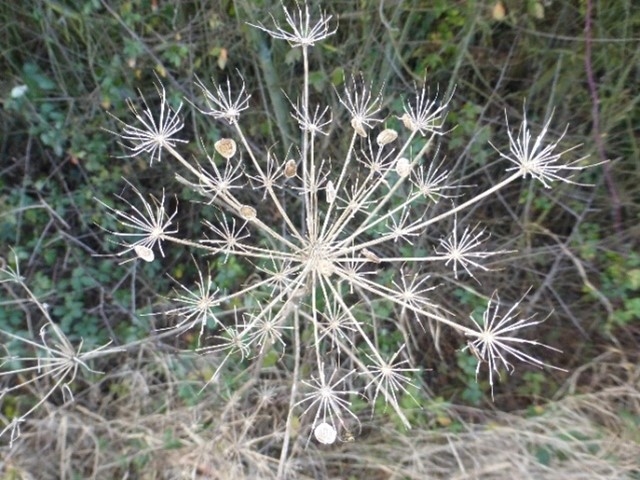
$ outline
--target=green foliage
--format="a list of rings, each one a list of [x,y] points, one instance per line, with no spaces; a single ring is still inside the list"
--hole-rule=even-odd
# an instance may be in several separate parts
[[[469,154],[474,165],[479,166],[483,166],[487,164],[489,160],[495,157],[495,152],[487,145],[491,138],[491,129],[487,126],[478,125],[478,119],[480,118],[483,108],[479,105],[468,102],[461,105],[452,111],[449,119],[453,125],[456,125],[455,130],[451,132],[451,140],[449,144],[450,148],[455,150],[462,149],[467,145],[469,137],[473,139],[469,149]]]
[[[237,257],[231,256],[225,260],[224,256],[217,256],[214,262],[213,271],[215,273],[214,280],[216,285],[221,289],[226,290],[234,288],[247,277],[247,272],[245,267],[239,262]]]
[[[471,312],[470,314],[481,326],[483,323],[483,312],[485,311],[487,304],[487,298],[481,296],[475,292],[468,289],[456,288],[453,293],[457,301],[461,304],[471,308]]]
[[[610,315],[606,322],[599,321],[598,325],[605,331],[610,333],[612,329],[626,327],[636,323],[640,320],[640,255],[635,251],[619,252],[608,250],[603,251],[601,247],[606,230],[603,226],[595,222],[585,222],[580,227],[580,233],[579,240],[575,246],[581,257],[587,261],[600,266],[596,291],[594,286],[585,284],[582,290],[588,298],[600,300],[600,295],[604,294],[611,307]]]
[[[46,146],[52,149],[58,157],[62,156],[68,137],[68,132],[65,123],[65,113],[59,106],[58,102],[51,97],[56,86],[54,81],[34,63],[28,62],[22,66],[21,79],[26,90],[23,95],[13,95],[5,100],[4,109],[12,114],[21,116],[29,127],[28,134],[38,138]],[[12,93],[16,91],[15,87]]]
[[[523,373],[523,380],[522,384],[518,390],[518,394],[533,398],[544,398],[546,392],[550,391],[549,388],[549,383],[548,376],[539,371],[528,371]]]
[[[468,351],[463,352],[459,351],[457,354],[457,362],[459,369],[459,377],[465,386],[464,390],[462,391],[461,398],[466,402],[472,405],[480,405],[485,397],[485,386],[476,380],[476,369],[478,365],[478,359]]]
[[[410,28],[424,37],[424,41],[411,54],[410,58],[416,59],[415,71],[422,75],[448,68],[450,68],[452,60],[456,54],[459,41],[457,37],[467,24],[467,15],[472,12],[472,2],[453,2],[446,0],[436,0],[424,14],[410,19],[414,23]]]
[[[609,322],[604,327],[608,330],[614,327],[623,327],[640,321],[640,255],[634,252],[625,255],[613,252],[606,252],[607,261],[606,266],[601,275],[602,290],[607,292],[607,296],[612,302],[614,306],[613,314]]]

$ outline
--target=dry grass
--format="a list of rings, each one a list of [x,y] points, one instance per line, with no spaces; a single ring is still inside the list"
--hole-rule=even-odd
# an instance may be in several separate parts
[[[611,385],[592,393],[572,395],[540,407],[536,416],[528,412],[505,413],[465,412],[486,417],[482,423],[465,424],[462,432],[456,433],[418,430],[407,436],[399,436],[390,429],[353,446],[350,451],[335,454],[336,462],[346,465],[345,454],[376,472],[386,472],[380,478],[511,479],[593,479],[632,478],[639,473],[640,438],[637,431],[640,409],[640,370],[634,365],[619,366],[613,353],[608,363],[602,358],[594,367],[607,369]]]
[[[19,479],[128,478],[153,479],[274,479],[287,407],[279,401],[283,396],[272,380],[239,379],[240,386],[228,395],[224,386],[207,389],[192,406],[181,391],[193,384],[189,379],[178,380],[176,372],[185,367],[196,373],[202,366],[198,359],[182,360],[149,354],[134,370],[130,363],[96,389],[109,387],[111,395],[95,392],[68,406],[47,405],[47,413],[30,423],[0,465],[1,478]],[[563,398],[526,411],[507,413],[452,406],[445,414],[454,421],[450,428],[415,428],[408,434],[378,420],[365,425],[352,442],[343,442],[328,448],[306,447],[304,435],[295,439],[287,478],[306,479],[341,478],[394,479],[587,479],[638,478],[640,451],[640,370],[636,358],[627,357],[620,351],[611,350],[574,373],[566,384]]]

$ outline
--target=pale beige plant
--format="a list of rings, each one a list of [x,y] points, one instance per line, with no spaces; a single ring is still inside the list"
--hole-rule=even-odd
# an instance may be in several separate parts
[[[438,286],[429,275],[443,266],[451,268],[455,280],[476,279],[474,271],[487,271],[484,259],[509,252],[485,248],[486,231],[478,225],[458,226],[458,214],[522,178],[531,177],[547,188],[554,182],[573,182],[566,176],[586,168],[581,158],[564,164],[563,158],[574,148],[558,149],[562,138],[547,140],[550,118],[532,144],[531,127],[525,116],[516,137],[509,133],[509,151],[497,150],[506,161],[505,178],[467,199],[454,196],[452,174],[433,156],[438,138],[446,134],[445,125],[451,97],[430,96],[427,87],[417,88],[394,118],[381,117],[382,91],[375,96],[373,86],[357,76],[347,80],[338,98],[349,118],[350,130],[342,120],[345,112],[333,112],[327,105],[311,105],[309,83],[309,49],[335,32],[330,16],[321,13],[313,17],[306,2],[291,8],[283,7],[286,25],[253,25],[264,32],[301,50],[302,84],[297,99],[291,102],[291,115],[300,128],[300,143],[280,160],[269,149],[258,150],[241,125],[250,97],[243,80],[235,90],[230,80],[211,88],[198,81],[205,102],[199,111],[225,123],[229,132],[214,144],[215,155],[205,154],[206,162],[187,159],[177,150],[178,116],[181,106],[170,108],[162,87],[160,116],[147,107],[142,116],[134,111],[142,126],[125,126],[121,135],[135,157],[145,150],[151,155],[150,162],[169,157],[183,170],[178,179],[201,194],[218,212],[202,222],[209,229],[206,238],[186,239],[171,227],[173,216],[135,192],[143,206],[130,213],[107,207],[129,233],[114,233],[121,239],[131,236],[137,241],[125,245],[119,255],[134,253],[145,261],[155,259],[148,251],[170,244],[200,252],[203,263],[212,256],[243,258],[256,267],[256,278],[233,291],[222,291],[201,270],[196,290],[183,284],[174,300],[177,306],[167,311],[175,317],[175,332],[197,328],[199,351],[212,354],[216,368],[212,383],[230,358],[261,358],[271,350],[293,356],[293,383],[280,469],[285,468],[294,410],[309,418],[309,429],[320,443],[330,443],[359,422],[350,405],[355,395],[365,395],[373,404],[382,399],[409,428],[409,422],[400,407],[400,396],[414,397],[420,370],[409,364],[405,343],[397,346],[394,353],[382,352],[369,305],[379,301],[392,306],[400,313],[459,332],[462,348],[471,350],[478,357],[478,371],[488,369],[491,392],[502,368],[512,372],[515,360],[539,367],[550,366],[525,348],[544,346],[523,336],[522,330],[541,322],[530,318],[519,319],[515,311],[524,298],[507,308],[492,295],[482,321],[458,319],[435,301],[432,293]],[[395,256],[399,246],[408,245],[445,222],[453,226],[449,234],[441,237],[430,253]],[[338,159],[324,158],[319,149],[320,139],[332,131],[349,136],[345,153]],[[303,379],[300,366],[303,350],[313,352],[310,378]],[[383,270],[394,272],[392,282],[383,282]],[[451,208],[435,210],[434,205],[445,199]],[[284,201],[282,191],[299,201]],[[153,132],[172,132],[171,137]],[[247,189],[259,195],[246,196]],[[393,326],[395,318],[384,319]]]
[[[311,104],[309,50],[335,33],[338,25],[326,13],[313,14],[307,1],[289,8],[282,5],[284,21],[252,26],[300,51],[300,91],[288,92],[292,121],[299,129],[299,141],[284,154],[277,154],[277,146],[258,146],[243,125],[251,96],[242,78],[212,85],[197,81],[202,100],[190,99],[199,112],[221,122],[225,133],[211,145],[202,145],[202,156],[191,160],[178,149],[190,140],[179,137],[184,128],[180,106],[171,106],[164,88],[158,81],[159,106],[143,100],[141,111],[130,101],[134,123],[117,120],[120,130],[115,133],[134,158],[144,156],[152,167],[162,161],[172,161],[180,170],[177,179],[203,197],[207,213],[201,220],[207,234],[195,239],[181,236],[177,223],[180,208],[176,198],[170,209],[164,187],[149,197],[128,182],[134,201],[121,194],[119,208],[97,200],[123,229],[110,231],[122,249],[115,255],[124,261],[160,262],[171,246],[191,251],[199,270],[195,285],[179,284],[164,313],[173,322],[163,334],[179,334],[191,329],[197,331],[197,351],[211,359],[214,373],[206,385],[217,383],[229,360],[254,360],[258,367],[270,354],[290,371],[289,415],[282,428],[279,473],[285,472],[298,415],[307,439],[329,444],[357,432],[360,421],[355,399],[366,398],[372,408],[383,402],[407,428],[411,425],[402,409],[403,399],[417,399],[421,369],[411,363],[410,347],[400,317],[455,332],[460,348],[477,356],[476,376],[486,370],[492,396],[495,382],[504,372],[513,373],[517,361],[540,368],[554,368],[535,351],[559,351],[531,339],[526,331],[544,321],[519,313],[527,293],[514,303],[502,302],[492,293],[481,318],[457,318],[436,300],[435,292],[446,277],[434,274],[448,267],[452,283],[471,280],[475,289],[482,288],[479,274],[489,271],[487,260],[510,251],[490,249],[483,226],[464,224],[463,213],[517,181],[532,179],[547,189],[560,182],[582,185],[571,177],[590,166],[572,155],[577,146],[563,146],[564,133],[552,139],[550,115],[536,133],[525,112],[516,133],[508,131],[508,148],[495,147],[497,160],[504,163],[504,177],[465,199],[445,161],[437,159],[438,140],[449,132],[446,125],[453,94],[444,95],[420,85],[406,99],[401,110],[383,117],[383,91],[354,74],[337,87],[336,112],[324,102]],[[1,281],[20,285],[41,317],[39,336],[33,340],[0,329],[6,355],[0,359],[0,378],[22,374],[25,379],[0,391],[0,397],[36,383],[47,387],[36,404],[7,423],[0,435],[8,432],[13,440],[30,414],[60,390],[64,400],[73,400],[71,385],[79,373],[94,374],[91,361],[123,350],[105,345],[84,351],[82,341],[71,342],[22,279],[17,261],[0,267]],[[255,274],[232,290],[217,285],[207,262],[214,258],[220,265],[233,259],[253,268]],[[328,156],[320,149],[328,136],[343,154]],[[381,333],[380,324],[405,338],[392,345]],[[13,355],[8,346],[18,344],[34,354]],[[390,313],[382,319],[375,309],[381,305]]]
[[[19,380],[0,390],[0,401],[8,393],[15,394],[29,386],[44,385],[44,391],[35,404],[12,418],[0,432],[0,438],[6,433],[10,433],[10,445],[16,440],[20,433],[20,426],[56,392],[61,391],[64,403],[73,401],[73,391],[71,387],[79,372],[99,373],[91,368],[89,364],[92,360],[124,351],[118,347],[110,347],[106,344],[83,352],[83,343],[82,339],[75,346],[67,337],[56,322],[50,317],[48,304],[41,302],[28,286],[20,273],[19,261],[14,252],[13,266],[8,262],[3,262],[4,266],[0,270],[0,283],[9,282],[19,285],[29,302],[35,305],[44,322],[39,331],[39,339],[29,339],[5,330],[0,330],[0,338],[7,353],[5,357],[0,357],[0,380],[18,375]],[[11,343],[17,344],[22,351],[32,350],[34,356],[22,355],[11,355],[7,346]]]

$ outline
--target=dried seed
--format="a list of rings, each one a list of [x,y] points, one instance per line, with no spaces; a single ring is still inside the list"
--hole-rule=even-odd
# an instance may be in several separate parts
[[[351,125],[352,127],[359,136],[365,138],[367,137],[367,133],[364,126],[361,121],[354,117],[351,121]]]
[[[252,207],[247,205],[242,205],[244,206],[241,206],[239,211],[242,218],[246,220],[251,220],[255,219],[257,214],[256,209]]]
[[[214,143],[214,147],[218,153],[228,160],[234,156],[237,150],[236,142],[232,139],[227,138],[223,138]]]
[[[506,9],[502,1],[498,0],[499,1],[496,1],[492,9],[492,16],[494,20],[501,21],[505,19],[506,15]]]
[[[400,177],[405,178],[409,176],[411,172],[412,166],[411,168],[411,163],[406,157],[401,157],[396,161],[395,170]]]
[[[416,130],[416,127],[413,121],[408,113],[405,113],[400,119],[403,123],[404,126],[412,132]]]
[[[346,443],[351,443],[355,441],[355,437],[353,433],[349,430],[345,428],[342,437],[342,441]]]
[[[321,443],[326,445],[334,443],[337,437],[337,432],[335,427],[326,422],[322,422],[315,427],[314,431],[314,435],[317,440]]]
[[[155,258],[155,256],[152,250],[152,249],[142,245],[137,245],[133,248],[138,257],[147,262],[152,262]]]
[[[368,249],[365,248],[361,250],[362,255],[372,262],[377,264],[381,263],[381,259],[378,256]]]
[[[538,1],[535,2],[529,5],[529,13],[536,19],[541,20],[545,18],[545,12],[544,7],[542,3]]]
[[[385,129],[378,135],[376,140],[379,146],[383,146],[393,142],[397,139],[398,135],[397,131],[390,129]]]
[[[297,164],[295,160],[291,159],[286,162],[284,169],[284,176],[288,179],[295,177],[297,172]]]
[[[329,277],[334,273],[335,269],[334,264],[329,260],[323,259],[318,262],[317,269],[317,271],[324,276]]]
[[[334,185],[332,181],[330,179],[327,183],[325,191],[326,195],[326,202],[330,204],[334,202],[336,198],[337,193]]]

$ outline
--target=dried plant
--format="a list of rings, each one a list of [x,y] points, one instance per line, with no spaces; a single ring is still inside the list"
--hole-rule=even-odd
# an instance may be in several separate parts
[[[437,286],[428,273],[446,265],[457,279],[474,278],[474,271],[487,269],[482,260],[507,252],[485,248],[486,231],[478,226],[458,226],[458,214],[517,181],[530,177],[548,188],[557,182],[573,183],[571,175],[585,168],[583,159],[563,160],[572,149],[561,150],[562,137],[548,140],[550,119],[535,139],[526,116],[515,136],[510,133],[508,150],[495,148],[505,161],[505,177],[467,200],[453,194],[455,182],[443,162],[436,159],[438,138],[446,134],[446,117],[452,96],[431,96],[427,87],[417,89],[393,117],[382,117],[382,95],[358,76],[346,80],[338,101],[351,119],[345,126],[342,112],[333,112],[328,106],[310,104],[309,50],[336,32],[331,16],[321,13],[313,17],[306,2],[290,9],[283,6],[286,24],[252,26],[301,50],[302,86],[291,106],[291,115],[300,129],[300,143],[281,159],[268,149],[258,151],[243,128],[243,115],[250,106],[250,96],[242,79],[213,85],[197,82],[204,98],[198,111],[223,123],[230,133],[213,144],[213,151],[191,161],[180,153],[182,122],[179,108],[170,107],[163,85],[157,84],[161,106],[154,111],[145,100],[142,113],[131,104],[136,123],[121,122],[119,137],[134,156],[147,155],[151,165],[171,158],[180,168],[179,180],[200,194],[214,212],[201,219],[208,233],[201,239],[182,238],[175,221],[179,207],[169,213],[164,191],[149,200],[132,186],[137,199],[119,209],[103,203],[124,231],[113,232],[123,249],[117,255],[153,263],[169,244],[190,249],[199,263],[197,286],[179,284],[168,314],[176,335],[193,328],[198,334],[198,351],[211,357],[217,368],[210,382],[215,382],[230,358],[259,359],[272,350],[286,356],[293,377],[280,468],[285,468],[295,411],[308,419],[308,431],[320,442],[330,443],[348,434],[359,422],[350,402],[359,395],[375,404],[384,401],[409,428],[410,424],[400,406],[400,398],[414,393],[419,369],[410,364],[406,344],[399,344],[393,353],[381,348],[374,312],[376,302],[460,334],[460,346],[478,356],[478,372],[488,369],[491,389],[502,368],[512,372],[514,360],[540,367],[550,367],[527,350],[530,346],[554,349],[525,338],[523,330],[540,322],[518,316],[518,304],[506,306],[493,294],[482,319],[456,318],[436,302],[432,293]],[[252,282],[227,292],[213,282],[206,261],[213,256],[237,258],[256,269]],[[437,224],[454,226],[428,253],[400,254]],[[331,131],[350,139],[340,158],[324,158],[320,151],[320,139]],[[394,316],[383,320],[399,328]]]
[[[8,354],[0,359],[0,367],[5,367],[4,371],[0,369],[0,379],[18,374],[21,381],[0,390],[0,400],[7,394],[31,385],[39,385],[46,390],[36,403],[20,414],[13,417],[0,432],[0,437],[6,433],[10,433],[10,445],[19,436],[21,424],[56,392],[61,391],[64,402],[72,401],[74,397],[70,386],[74,381],[79,370],[96,373],[88,364],[93,359],[123,351],[117,347],[108,348],[108,344],[84,352],[82,340],[76,348],[50,316],[47,304],[41,302],[25,283],[20,271],[17,255],[14,254],[15,268],[5,263],[0,270],[0,283],[9,282],[18,284],[25,293],[28,301],[36,305],[44,321],[39,333],[39,340],[31,340],[4,330],[0,330],[0,337],[8,343],[3,345]],[[23,349],[30,348],[35,352],[34,356],[15,356],[9,354],[7,346],[12,341],[22,345]]]
[[[335,435],[326,435],[327,424],[337,432],[348,430],[347,423],[356,419],[349,406],[358,384],[356,377],[363,378],[361,393],[374,401],[381,397],[409,427],[397,397],[408,394],[418,369],[409,366],[401,344],[390,358],[381,352],[367,304],[380,300],[422,319],[450,327],[468,340],[465,345],[479,358],[478,371],[487,364],[491,386],[502,367],[513,370],[510,358],[540,367],[549,365],[521,349],[533,345],[551,348],[520,337],[521,330],[540,322],[517,318],[517,303],[501,315],[497,296],[492,297],[482,321],[457,319],[433,302],[429,266],[438,263],[451,267],[455,277],[474,276],[473,269],[486,270],[481,261],[504,252],[484,249],[485,231],[475,226],[458,227],[457,214],[516,181],[530,176],[549,188],[553,182],[572,182],[566,175],[584,168],[581,158],[565,165],[563,158],[572,148],[559,152],[560,139],[548,141],[549,120],[535,140],[525,117],[516,136],[509,135],[509,151],[497,153],[510,162],[504,166],[508,176],[484,191],[460,202],[450,194],[453,184],[450,173],[432,156],[438,138],[446,133],[445,124],[450,98],[430,98],[427,88],[419,88],[396,116],[400,129],[375,127],[395,121],[381,117],[382,94],[375,95],[373,86],[355,77],[346,82],[338,100],[350,117],[350,128],[339,124],[334,130],[351,138],[344,156],[332,160],[319,156],[318,143],[341,116],[324,105],[311,105],[309,87],[309,49],[334,33],[331,17],[321,13],[313,19],[307,4],[284,10],[286,25],[253,26],[301,51],[303,73],[300,95],[291,104],[291,114],[300,128],[300,144],[281,160],[270,152],[257,151],[242,127],[243,113],[251,106],[244,82],[234,89],[231,81],[211,87],[199,81],[205,104],[199,111],[229,125],[230,136],[218,140],[204,161],[186,159],[177,149],[181,124],[177,117],[181,106],[172,110],[161,85],[159,116],[147,107],[134,126],[125,124],[120,136],[131,150],[131,155],[149,154],[151,163],[168,155],[186,170],[178,179],[201,194],[218,213],[203,221],[209,232],[205,238],[193,240],[180,237],[162,203],[149,203],[135,190],[143,205],[128,212],[109,208],[118,222],[130,230],[117,236],[138,236],[136,242],[124,244],[123,255],[134,251],[142,260],[155,261],[154,249],[170,243],[189,247],[204,254],[243,258],[259,272],[259,279],[234,291],[221,291],[202,270],[196,290],[180,285],[184,293],[175,297],[176,332],[191,328],[198,330],[200,351],[219,353],[225,361],[235,355],[251,359],[272,348],[295,354],[291,407],[299,406],[311,414],[311,430],[322,427],[323,438],[335,439]],[[430,253],[413,256],[388,256],[444,220],[452,220],[453,228]],[[315,368],[311,380],[301,379],[299,364],[303,349],[313,349]],[[452,204],[446,211],[431,215],[431,206],[444,199]],[[381,271],[393,271],[395,279],[389,284],[382,281]],[[252,200],[247,190],[261,193],[262,201]]]

